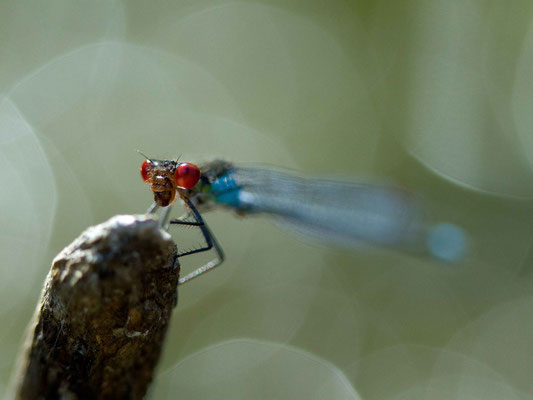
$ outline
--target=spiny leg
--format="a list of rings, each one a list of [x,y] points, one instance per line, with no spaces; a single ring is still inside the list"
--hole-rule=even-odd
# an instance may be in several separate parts
[[[179,279],[178,285],[181,285],[213,269],[221,264],[225,258],[224,253],[218,242],[203,219],[201,215],[189,198],[185,196],[183,198],[191,212],[192,216],[196,221],[172,220],[171,219],[170,224],[181,225],[195,226],[199,227],[205,240],[206,246],[201,248],[179,253],[176,258],[207,251],[214,247],[217,257],[201,267]]]

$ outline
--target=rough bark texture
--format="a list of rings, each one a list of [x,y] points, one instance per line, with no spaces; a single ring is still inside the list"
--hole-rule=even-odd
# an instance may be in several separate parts
[[[176,247],[168,234],[158,228],[157,222],[144,216],[117,216],[102,224],[88,229],[57,256],[47,277],[31,331],[25,355],[20,366],[14,398],[19,399],[141,399],[145,395],[159,357],[172,309],[177,304],[177,287],[179,268],[172,268]]]

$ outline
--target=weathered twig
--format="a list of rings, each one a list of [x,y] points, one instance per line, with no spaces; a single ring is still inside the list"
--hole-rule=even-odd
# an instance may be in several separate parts
[[[153,376],[173,306],[177,303],[177,287],[179,268],[172,268],[176,247],[169,235],[158,227],[157,222],[144,216],[117,216],[104,223],[87,230],[55,258],[47,278],[29,337],[26,352],[21,360],[13,397],[17,399],[142,399]]]

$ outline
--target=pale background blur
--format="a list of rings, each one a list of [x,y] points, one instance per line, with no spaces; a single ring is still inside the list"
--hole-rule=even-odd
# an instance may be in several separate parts
[[[460,224],[470,233],[472,248],[465,262],[452,266],[388,251],[350,253],[310,245],[264,218],[241,219],[223,211],[205,215],[229,257],[221,269],[182,288],[152,394],[152,399],[507,399],[533,399],[533,73],[533,3],[529,1],[227,1],[1,1],[0,2],[0,178],[2,186],[0,232],[0,395],[5,391],[19,347],[53,257],[87,227],[117,214],[144,212],[153,197],[137,172],[142,161],[135,148],[155,158],[176,158],[199,163],[218,156],[237,162],[260,162],[322,175],[380,178],[406,186],[422,197],[432,218]],[[197,245],[201,238],[197,231],[174,230],[179,246]],[[202,256],[185,258],[182,268],[190,270],[208,258]]]

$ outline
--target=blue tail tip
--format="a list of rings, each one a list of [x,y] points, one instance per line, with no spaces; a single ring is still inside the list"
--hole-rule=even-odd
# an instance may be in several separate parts
[[[427,239],[427,243],[428,249],[433,256],[441,260],[448,262],[459,262],[465,257],[468,251],[469,243],[468,237],[464,231],[464,230],[455,225],[448,223],[439,223],[432,228],[429,233]]]

